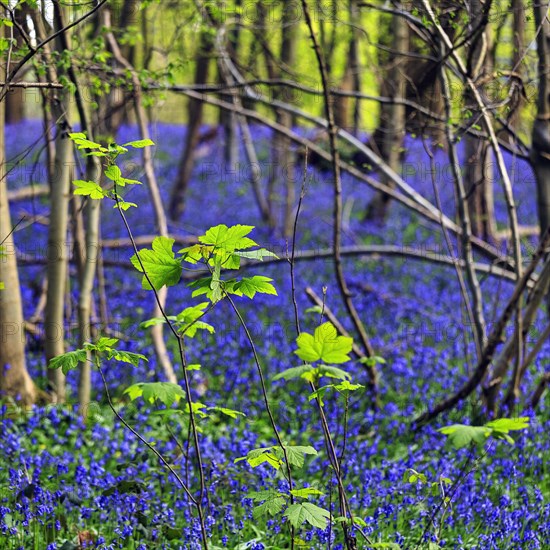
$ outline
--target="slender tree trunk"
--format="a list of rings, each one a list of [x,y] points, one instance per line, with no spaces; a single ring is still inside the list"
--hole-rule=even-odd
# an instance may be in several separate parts
[[[380,155],[395,172],[399,172],[402,156],[402,149],[405,132],[405,122],[406,110],[403,104],[397,103],[393,104],[382,104],[379,125],[372,140],[378,144]],[[385,93],[396,100],[405,98],[406,80],[405,67],[406,61],[402,54],[407,51],[409,42],[409,32],[405,18],[396,14],[392,19],[392,25],[394,32],[391,46],[393,50],[389,58],[389,69],[382,88]],[[390,196],[384,193],[377,193],[367,208],[366,219],[382,221],[386,218],[390,201]],[[392,187],[396,186],[394,182],[384,177],[384,183]]]
[[[473,234],[486,240],[494,240],[496,233],[496,226],[494,214],[493,187],[493,175],[490,145],[486,139],[466,134],[465,139],[465,175],[464,180],[467,194]],[[484,77],[490,72],[489,39],[489,33],[483,20],[484,16],[482,3],[478,0],[469,0],[469,32],[474,34],[469,53],[470,76],[474,81]],[[471,93],[467,91],[465,96],[466,108],[472,112],[472,117],[476,120],[480,118],[479,109],[474,107],[475,103]]]
[[[229,170],[234,170],[239,161],[238,126],[236,113],[222,109],[220,112],[220,123],[222,127],[224,136],[224,161]],[[235,24],[228,33],[228,49],[233,59],[237,59],[240,31],[239,23],[237,20]],[[236,0],[235,5],[236,16],[238,19],[242,3],[241,0]],[[234,97],[230,95],[224,99],[233,103]],[[220,82],[224,82],[223,74],[220,71],[219,76]]]
[[[112,32],[108,32],[106,36],[115,60],[122,66],[131,73],[134,90],[134,111],[142,139],[150,139],[147,117],[143,103],[142,89],[139,77],[135,69],[124,57]],[[168,236],[167,218],[164,209],[157,180],[155,175],[150,147],[144,147],[142,153],[143,167],[155,218],[155,222],[158,233],[162,236]],[[177,384],[177,378],[164,340],[162,323],[152,327],[151,334],[157,359],[168,381]],[[164,309],[167,299],[168,287],[165,286],[157,292],[158,300],[153,313],[154,317],[161,317],[161,308]],[[105,29],[111,29],[110,14],[109,9],[103,11]]]
[[[194,158],[195,150],[199,140],[204,106],[202,101],[191,98],[188,101],[188,125],[184,150],[179,165],[177,177],[172,186],[168,210],[169,215],[172,220],[179,220],[185,209],[185,197],[195,163]],[[199,85],[207,83],[209,70],[209,66],[212,50],[212,40],[207,31],[202,31],[199,48],[196,60],[194,82]]]
[[[513,15],[512,31],[513,33],[513,48],[511,60],[511,70],[516,74],[518,79],[521,79],[523,75],[523,56],[525,52],[525,31],[526,9],[523,0],[511,0],[511,8]],[[515,130],[519,129],[521,121],[520,117],[521,109],[524,103],[522,94],[518,90],[517,95],[518,101],[511,112],[508,121],[511,127]]]
[[[67,235],[68,229],[70,190],[73,161],[73,147],[68,135],[70,126],[68,122],[70,103],[67,93],[62,90],[53,102],[53,114],[57,122],[56,155],[53,176],[50,180],[50,220],[47,251],[47,271],[48,283],[45,313],[45,355],[47,361],[65,352],[65,334],[64,317],[65,295],[67,282],[68,262]],[[65,377],[60,369],[48,370],[48,378],[58,402],[65,401]],[[61,6],[59,0],[53,1],[55,29],[62,28]],[[58,41],[60,50],[64,46]]]
[[[275,177],[279,177],[283,180],[285,193],[283,223],[283,233],[286,238],[292,235],[294,219],[295,187],[295,155],[291,152],[291,141],[281,134],[277,134],[275,140]],[[296,57],[298,30],[296,8],[296,3],[291,0],[285,0],[283,7],[282,28],[281,62],[285,71],[291,71],[295,65]],[[289,112],[277,111],[277,122],[288,128],[292,127],[293,119]]]
[[[25,353],[25,340],[24,323],[19,280],[7,191],[4,124],[4,114],[5,102],[0,101],[0,241],[2,245],[3,253],[0,257],[0,282],[4,286],[0,292],[0,398],[7,396],[14,398],[25,406],[33,404],[37,398],[38,392],[26,368]]]
[[[537,116],[532,128],[532,138],[531,159],[536,178],[537,188],[537,203],[541,233],[544,233],[550,222],[550,23],[546,15],[550,3],[542,1],[534,4],[533,8],[536,27],[541,29],[537,36],[538,70],[538,89]]]

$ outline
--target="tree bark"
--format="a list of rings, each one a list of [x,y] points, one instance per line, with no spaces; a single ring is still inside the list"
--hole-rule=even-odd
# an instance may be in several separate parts
[[[69,213],[70,188],[72,175],[73,157],[72,143],[67,135],[70,127],[67,119],[70,108],[70,102],[67,93],[63,91],[53,101],[54,116],[57,121],[56,152],[54,171],[50,180],[50,220],[47,251],[47,273],[48,283],[45,313],[45,355],[47,361],[65,352],[65,338],[64,311],[68,261],[67,236]],[[58,402],[65,401],[65,377],[60,369],[48,370],[48,379]],[[53,1],[55,26],[57,30],[62,28],[61,6],[58,0]],[[63,48],[60,42],[59,49]]]
[[[202,101],[191,98],[188,101],[188,125],[184,150],[179,165],[177,177],[172,186],[168,210],[169,215],[172,220],[179,220],[185,209],[185,197],[194,166],[194,158],[195,150],[199,140],[204,105]],[[199,85],[207,83],[212,46],[212,39],[207,31],[203,31],[201,35],[199,49],[196,59],[194,82]]]
[[[486,240],[493,240],[496,234],[496,226],[494,214],[493,185],[493,173],[491,161],[491,149],[486,139],[466,134],[465,139],[465,172],[464,181],[468,198],[468,204],[471,220],[473,234]],[[478,0],[469,0],[469,19],[468,32],[473,34],[469,51],[469,63],[470,77],[475,81],[485,77],[490,72],[489,39],[483,4]],[[475,102],[468,88],[465,95],[466,108],[472,113],[471,117],[473,121],[480,119],[479,109],[475,107]]]
[[[550,23],[546,15],[549,6],[549,2],[534,3],[534,16],[536,27],[541,29],[537,36],[538,72],[538,88],[537,115],[532,130],[532,137],[531,160],[537,183],[537,202],[540,228],[542,234],[548,228],[550,221]]]
[[[402,156],[402,149],[405,132],[405,122],[406,110],[404,104],[381,104],[379,125],[373,136],[373,141],[379,150],[380,155],[395,172],[399,172]],[[392,18],[392,25],[394,32],[391,44],[392,50],[388,60],[389,69],[382,85],[384,95],[397,99],[401,99],[405,97],[407,81],[406,68],[406,59],[403,54],[408,50],[409,38],[408,26],[405,18],[395,14]],[[377,193],[367,208],[366,219],[371,220],[383,221],[387,215],[390,200],[390,196],[384,193]],[[384,183],[391,186],[396,185],[389,179],[383,176]]]
[[[0,257],[0,281],[5,289],[0,290],[0,399],[9,396],[25,406],[33,404],[38,396],[38,391],[31,378],[26,368],[25,353],[25,337],[23,313],[17,264],[7,192],[7,176],[5,172],[6,163],[5,152],[4,115],[5,102],[0,101],[0,241],[2,245],[3,253]]]
[[[295,187],[295,155],[291,152],[291,140],[278,133],[275,138],[275,174],[279,175],[284,184],[285,199],[284,204],[283,227],[283,235],[288,238],[292,235],[294,219]],[[296,3],[291,0],[285,0],[283,7],[282,28],[281,60],[284,71],[289,72],[295,66],[297,49],[298,27],[296,23]],[[288,128],[292,127],[293,119],[289,112],[276,111],[277,122]]]

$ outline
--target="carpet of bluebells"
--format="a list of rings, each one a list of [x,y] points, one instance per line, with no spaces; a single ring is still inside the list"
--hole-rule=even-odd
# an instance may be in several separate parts
[[[402,257],[346,257],[346,274],[357,307],[377,354],[387,362],[379,366],[382,407],[373,413],[369,393],[357,392],[350,399],[344,467],[345,483],[354,515],[365,521],[364,531],[375,541],[394,542],[405,548],[414,548],[428,526],[422,549],[432,540],[449,549],[550,549],[549,402],[543,400],[535,412],[517,410],[532,417],[529,429],[518,434],[514,446],[498,441],[482,450],[452,450],[436,428],[452,423],[476,421],[476,399],[414,434],[410,420],[464,381],[474,366],[474,352],[453,268]],[[186,497],[161,466],[116,419],[106,405],[101,378],[94,372],[95,401],[84,420],[70,407],[53,406],[15,414],[4,406],[0,420],[0,549],[148,548],[199,549],[200,531]],[[244,332],[227,304],[222,303],[207,316],[217,333],[194,339],[188,350],[189,362],[202,364],[202,370],[193,373],[197,396],[203,403],[240,410],[248,416],[237,419],[212,418],[201,421],[201,443],[208,488],[207,527],[213,548],[251,549],[288,548],[288,530],[282,515],[260,520],[252,518],[254,504],[247,493],[282,484],[266,464],[255,469],[234,459],[273,441],[261,400],[258,377]],[[153,311],[153,296],[140,288],[140,275],[129,266],[130,248],[103,250],[110,329],[122,339],[124,349],[145,354],[150,360],[135,367],[117,363],[104,365],[108,383],[120,411],[136,429],[166,453],[174,465],[186,469],[181,453],[160,424],[138,402],[130,404],[122,391],[134,382],[162,380],[148,333],[138,327]],[[252,238],[284,257],[286,239],[264,228],[251,192],[250,171],[245,164],[232,170],[224,168],[222,134],[215,141],[201,145],[183,219],[169,228],[178,235],[198,235],[217,223],[257,225]],[[296,270],[297,298],[303,330],[313,331],[320,316],[305,311],[311,306],[303,290],[309,285],[319,293],[327,286],[327,303],[349,329],[329,258],[300,261],[300,251],[330,248],[332,236],[332,188],[329,174],[309,166],[307,191],[299,221]],[[268,378],[295,364],[295,332],[288,263],[256,267],[254,273],[273,277],[279,296],[257,295],[254,301],[237,299],[251,330]],[[315,502],[338,515],[335,482],[323,451],[323,439],[314,406],[301,382],[269,381],[271,405],[286,440],[296,445],[312,445],[321,452],[294,474],[298,479],[324,491]],[[385,226],[364,222],[364,209],[374,194],[364,184],[344,175],[344,245],[395,244],[448,254],[440,229],[394,203]],[[36,198],[12,204],[13,221],[23,219],[16,232],[25,315],[30,318],[36,307],[44,274],[47,200]],[[40,123],[31,121],[7,128],[10,189],[45,181]],[[454,215],[454,191],[444,151],[436,151],[434,174],[421,141],[409,139],[403,173],[407,182],[434,202],[433,174],[447,215]],[[177,169],[185,128],[165,125],[152,128],[156,172],[166,201]],[[536,224],[534,178],[527,164],[508,156],[521,224]],[[156,233],[151,203],[145,185],[132,187],[125,198],[140,205],[127,215],[135,235]],[[442,476],[461,481],[441,524],[441,512],[431,519],[442,498],[427,484],[410,482],[403,476],[412,467],[433,481]],[[487,320],[494,320],[512,290],[509,282],[481,275]],[[340,530],[303,528],[300,535],[308,548],[343,548]],[[46,372],[39,335],[28,335],[28,367],[34,379],[43,384]],[[343,401],[327,393],[325,407],[339,449],[342,445]],[[270,131],[254,128],[264,183],[271,177],[270,150]],[[110,239],[127,237],[117,212],[107,205],[103,213],[102,236]],[[548,365],[550,346],[547,342],[525,379],[524,390],[528,396]],[[76,314],[77,284],[72,280],[67,310],[69,348],[77,346]],[[197,302],[183,283],[169,290],[169,314]],[[125,160],[126,176],[144,180],[137,153]],[[497,223],[507,223],[502,191],[498,178],[495,183]],[[356,383],[367,383],[363,365],[353,362],[346,366]],[[134,127],[124,127],[118,138],[119,144],[139,137]],[[74,370],[68,379],[75,402],[77,376]],[[301,186],[301,166],[296,166],[296,186]],[[546,319],[542,313],[535,326],[541,330]],[[284,199],[274,205],[282,213]]]

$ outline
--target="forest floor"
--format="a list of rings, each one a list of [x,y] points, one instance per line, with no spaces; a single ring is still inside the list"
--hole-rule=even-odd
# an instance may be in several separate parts
[[[453,267],[406,258],[371,256],[345,258],[346,278],[377,355],[386,361],[379,365],[381,410],[372,411],[372,398],[366,390],[352,393],[347,404],[337,392],[325,394],[325,411],[338,448],[344,454],[343,471],[351,509],[372,541],[404,548],[501,549],[550,549],[550,400],[544,398],[535,412],[518,408],[517,416],[530,416],[530,428],[516,435],[514,445],[493,440],[483,448],[452,449],[438,428],[457,422],[477,423],[481,404],[476,397],[418,432],[411,431],[411,420],[462,383],[474,367],[474,351]],[[28,412],[2,408],[0,439],[0,548],[5,549],[68,550],[86,546],[105,549],[200,548],[199,528],[186,497],[154,457],[118,421],[107,406],[99,373],[92,373],[96,401],[84,421],[71,406],[38,408]],[[253,516],[254,502],[249,493],[285,485],[268,464],[255,468],[235,460],[257,447],[275,444],[259,393],[259,382],[247,338],[227,303],[221,303],[206,318],[217,332],[194,339],[187,352],[189,363],[201,363],[201,371],[192,372],[196,398],[206,405],[239,410],[247,415],[233,419],[214,414],[200,421],[202,454],[209,498],[206,522],[212,548],[251,549],[288,549],[288,524],[281,515],[259,519]],[[312,501],[338,514],[335,480],[327,460],[316,410],[303,381],[272,381],[274,375],[296,364],[294,313],[288,262],[255,267],[254,273],[272,277],[279,295],[237,300],[253,336],[267,379],[271,406],[286,441],[293,445],[311,445],[320,452],[295,471],[295,481],[323,492]],[[138,326],[153,313],[153,297],[140,288],[140,275],[130,266],[130,248],[104,249],[106,305],[111,333],[121,338],[123,349],[144,354],[150,360],[137,366],[105,363],[106,380],[122,416],[185,472],[187,462],[160,417],[148,415],[149,407],[131,405],[123,391],[134,382],[161,380],[148,331]],[[257,225],[253,239],[284,257],[287,240],[263,227],[251,191],[247,165],[232,171],[212,159],[223,158],[221,139],[201,147],[183,218],[169,229],[176,235],[199,235],[217,223]],[[310,285],[320,296],[327,286],[327,304],[349,330],[330,258],[300,259],[304,251],[330,248],[332,239],[332,189],[329,175],[309,166],[306,198],[298,221],[296,296],[303,331],[312,332],[320,320],[303,291]],[[441,229],[394,203],[384,226],[364,222],[364,211],[373,193],[363,184],[344,175],[344,246],[389,244],[448,255]],[[16,232],[26,319],[32,315],[39,299],[45,267],[40,263],[47,245],[47,199],[37,198],[12,204],[13,221],[23,220]],[[44,182],[45,168],[39,145],[27,151],[41,132],[40,123],[30,121],[6,130],[22,138],[9,140],[10,188]],[[165,201],[176,173],[184,131],[182,127],[163,125],[153,128],[155,167]],[[430,162],[420,141],[409,139],[403,173],[405,180],[434,203]],[[535,225],[534,177],[524,162],[509,158],[521,225]],[[145,186],[134,187],[125,198],[139,204],[127,217],[135,235],[155,234],[154,218]],[[509,282],[482,274],[481,283],[489,322],[494,319],[513,289]],[[298,534],[305,548],[342,548],[341,529],[335,523],[325,529],[304,526]],[[454,215],[454,194],[444,150],[436,152],[435,177],[445,213]],[[43,385],[46,373],[40,336],[29,335],[28,364],[33,378]],[[71,267],[67,343],[70,350],[77,345],[76,305],[78,287]],[[172,315],[199,301],[183,283],[170,289],[168,304]],[[549,364],[550,348],[548,341],[523,382],[528,396]],[[103,210],[102,236],[111,239],[127,237],[117,212],[108,207]],[[269,159],[270,132],[254,128],[265,185],[273,168]],[[367,385],[365,366],[352,360],[346,367],[355,383]],[[498,225],[507,220],[499,181],[494,182]],[[129,178],[142,178],[138,155],[125,166]],[[455,484],[449,505],[441,507],[446,491],[443,477]],[[137,138],[135,127],[124,127],[119,138],[120,143]],[[69,373],[70,403],[76,401],[76,372]],[[171,426],[185,440],[185,420]],[[411,469],[426,475],[426,482],[411,480]],[[300,188],[302,167],[296,166],[296,187]],[[542,311],[535,327],[542,330],[546,322]],[[278,197],[277,210],[283,212],[284,197]],[[359,541],[359,548],[376,547]],[[536,341],[536,329],[528,341]]]

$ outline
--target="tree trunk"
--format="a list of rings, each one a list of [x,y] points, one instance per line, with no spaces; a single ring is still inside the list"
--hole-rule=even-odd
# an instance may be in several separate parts
[[[68,229],[70,190],[73,161],[73,150],[72,143],[67,135],[70,127],[67,118],[70,108],[70,102],[67,93],[62,90],[53,102],[53,114],[57,121],[56,154],[53,176],[50,180],[50,220],[47,251],[47,273],[48,283],[45,313],[45,355],[47,361],[65,352],[65,338],[64,311],[68,266],[67,233]],[[58,402],[65,401],[65,377],[60,369],[48,370],[48,378]],[[58,0],[53,2],[55,26],[57,30],[62,28],[61,6]],[[59,49],[63,48],[60,42]]]
[[[491,159],[491,149],[487,140],[466,133],[465,139],[465,183],[473,234],[486,240],[494,240],[496,233],[496,227],[494,213],[493,188],[493,173]],[[489,41],[489,36],[484,19],[483,4],[478,0],[469,0],[469,19],[468,32],[474,34],[468,55],[470,76],[475,81],[483,78],[490,72]],[[465,97],[466,108],[470,110],[474,121],[480,119],[479,109],[474,107],[475,103],[471,93],[466,92]]]
[[[541,29],[537,36],[538,72],[538,87],[537,116],[533,125],[532,134],[531,162],[535,173],[537,188],[537,202],[541,234],[548,228],[550,221],[550,23],[546,15],[550,2],[541,2],[535,4],[533,8],[536,27]]]
[[[511,0],[511,6],[513,17],[512,29],[513,35],[513,48],[511,60],[511,70],[516,74],[518,79],[521,79],[523,75],[523,69],[522,64],[525,47],[525,31],[526,9],[523,0]],[[518,130],[521,122],[520,113],[524,102],[522,93],[518,90],[517,95],[517,103],[512,110],[508,121],[513,130]]]
[[[24,406],[31,405],[37,400],[38,391],[26,369],[25,352],[25,338],[23,314],[19,281],[7,192],[4,125],[4,114],[5,102],[0,101],[0,241],[2,245],[3,253],[0,259],[0,280],[4,288],[0,292],[0,398],[7,396],[12,397]]]
[[[199,140],[203,111],[203,101],[191,98],[188,101],[188,125],[185,146],[179,165],[177,177],[172,187],[168,209],[169,215],[172,220],[179,220],[185,209],[185,196],[194,166],[194,153]],[[212,39],[207,31],[202,31],[198,53],[196,60],[194,83],[199,84],[205,84],[208,79],[208,72],[212,49]]]
[[[403,104],[381,104],[379,125],[373,136],[373,141],[377,146],[380,155],[395,172],[399,172],[402,156],[402,149],[405,132],[405,122],[406,110]],[[399,15],[392,16],[393,38],[391,45],[392,51],[389,57],[387,75],[382,85],[383,94],[398,100],[404,98],[407,82],[406,67],[406,59],[403,54],[408,50],[409,40],[408,26],[405,18]],[[367,208],[365,219],[383,221],[386,217],[390,200],[389,194],[377,193]],[[382,176],[385,184],[394,187],[394,182]]]
[[[294,220],[295,186],[295,155],[291,152],[291,141],[281,134],[277,134],[275,140],[275,177],[279,177],[283,182],[285,195],[283,221],[283,235],[288,238],[292,235]],[[291,72],[296,63],[297,37],[298,27],[296,23],[296,4],[291,0],[285,0],[283,7],[281,57],[282,66],[284,71]],[[287,112],[277,111],[277,122],[288,128],[292,127],[293,120],[291,114]]]

